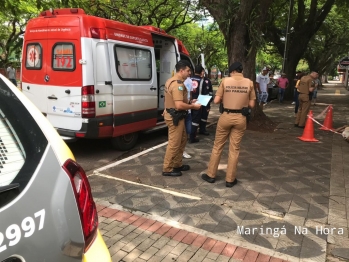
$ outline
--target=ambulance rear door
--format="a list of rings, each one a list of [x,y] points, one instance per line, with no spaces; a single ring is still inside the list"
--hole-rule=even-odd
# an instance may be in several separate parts
[[[123,43],[118,41],[108,40],[108,44],[111,61],[111,69],[113,92],[114,136],[118,136],[153,127],[156,125],[157,117],[157,96],[158,92],[157,87],[156,69],[154,49],[152,46],[138,45],[140,44]]]
[[[48,41],[47,46],[50,53],[50,62],[47,66],[46,84],[47,84],[46,96],[47,104],[47,118],[55,128],[70,130],[80,130],[82,126],[81,101],[82,89],[82,56],[80,32],[80,18],[72,16],[56,16],[58,17],[49,19],[48,28]]]
[[[95,90],[96,96],[95,94],[96,116],[104,122],[104,126],[112,126],[112,113],[113,109],[112,94],[112,82],[110,64],[110,56],[108,50],[108,43],[105,41],[101,41],[94,39],[92,44],[93,44],[92,52],[93,56],[94,66]]]
[[[49,51],[47,47],[47,30],[48,19],[36,19],[30,21],[28,24],[24,39],[22,54],[22,68],[21,83],[23,92],[39,109],[42,113],[47,114],[47,94],[46,85],[47,65],[50,59]]]

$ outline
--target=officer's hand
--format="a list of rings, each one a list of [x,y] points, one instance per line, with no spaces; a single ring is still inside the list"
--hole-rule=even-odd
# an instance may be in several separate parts
[[[201,104],[199,103],[194,103],[196,104],[192,104],[193,106],[194,111],[195,110],[199,110],[201,106]]]
[[[197,102],[197,99],[192,99],[191,102],[193,104]]]

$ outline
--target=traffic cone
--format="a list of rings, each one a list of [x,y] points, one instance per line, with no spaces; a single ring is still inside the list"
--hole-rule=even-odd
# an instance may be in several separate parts
[[[331,104],[328,108],[328,109],[323,125],[323,126],[319,129],[328,131],[333,130],[333,124],[332,126],[333,120],[333,108]]]
[[[311,118],[313,118],[313,114],[311,109],[308,115],[307,121],[304,129],[303,134],[300,138],[299,136],[298,139],[299,139],[306,142],[316,142],[320,141],[316,139],[314,137],[314,131],[313,122]]]

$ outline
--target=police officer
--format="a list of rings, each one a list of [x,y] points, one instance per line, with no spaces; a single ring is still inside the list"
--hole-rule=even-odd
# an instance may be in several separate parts
[[[246,116],[248,115],[249,109],[254,107],[256,96],[253,82],[249,79],[243,77],[242,72],[243,68],[241,62],[236,62],[229,66],[230,77],[227,77],[223,79],[217,91],[213,102],[216,104],[223,102],[224,107],[223,112],[219,118],[217,125],[216,135],[208,168],[207,174],[202,174],[202,179],[210,183],[214,183],[223,148],[228,138],[230,142],[229,147],[228,165],[226,172],[226,187],[232,187],[237,183],[236,174],[240,145],[241,140],[244,134],[246,127]]]
[[[166,124],[168,127],[168,143],[163,166],[163,176],[182,176],[182,171],[186,171],[190,169],[190,165],[182,165],[182,157],[187,139],[185,127],[185,122],[186,110],[191,109],[199,110],[201,106],[199,103],[195,104],[196,100],[192,100],[190,105],[187,96],[187,90],[183,83],[190,74],[190,63],[186,60],[180,60],[176,65],[176,74],[165,83],[165,106],[164,117]]]
[[[315,81],[318,77],[318,72],[314,69],[309,75],[303,76],[300,80],[300,82],[298,87],[299,97],[298,95],[299,104],[297,116],[295,122],[295,127],[304,128],[305,126],[306,118],[310,108],[311,101],[309,98],[309,93],[314,91],[315,85]]]
[[[208,103],[207,106],[202,106],[200,110],[201,110],[201,117],[199,125],[199,134],[202,134],[207,136],[210,134],[206,131],[206,127],[209,113],[210,109],[210,103]],[[201,91],[201,94],[204,95],[208,95],[212,96],[213,94],[213,89],[211,81],[206,77],[204,77],[203,81],[203,87]]]

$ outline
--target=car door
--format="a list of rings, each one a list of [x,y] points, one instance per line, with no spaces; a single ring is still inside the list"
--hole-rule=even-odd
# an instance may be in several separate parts
[[[110,39],[108,43],[111,65],[113,103],[114,125],[114,135],[120,135],[144,129],[155,126],[157,118],[157,82],[156,77],[154,47],[126,44],[120,44]]]
[[[23,92],[43,113],[47,114],[47,94],[46,83],[47,65],[50,60],[50,53],[47,47],[47,30],[48,20],[41,20],[40,23],[32,23],[28,25],[28,29],[24,38],[24,41],[22,55],[22,70],[21,83]]]
[[[81,99],[82,77],[82,66],[79,62],[82,57],[80,33],[80,21],[79,17],[69,16],[49,19],[48,28],[49,31],[48,36],[47,47],[50,54],[50,61],[47,65],[46,83],[47,87],[46,93],[47,109],[47,118],[55,128],[71,130],[80,130],[82,126],[81,113]],[[65,24],[63,33],[59,24]]]

